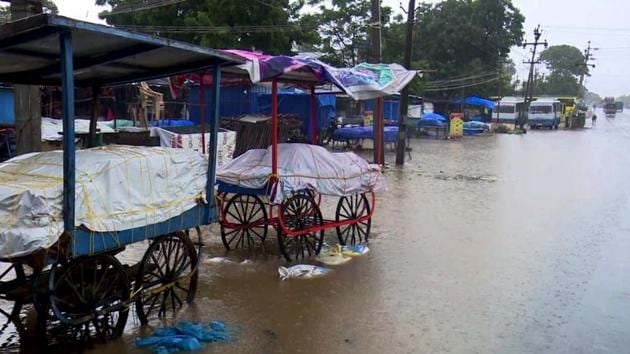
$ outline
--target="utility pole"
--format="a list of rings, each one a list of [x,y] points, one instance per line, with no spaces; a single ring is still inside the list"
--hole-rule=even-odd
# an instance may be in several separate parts
[[[599,48],[592,48],[589,40],[587,48],[584,51],[584,62],[577,65],[580,67],[580,76],[577,95],[578,99],[582,99],[585,93],[585,89],[583,86],[585,76],[588,72],[589,67],[595,68],[594,64],[589,63],[589,60],[593,59],[591,56],[591,50],[596,50]]]
[[[396,165],[404,165],[406,146],[405,147],[406,137],[406,119],[408,114],[409,98],[409,91],[408,86],[405,86],[400,95],[400,110],[398,126],[399,127],[399,131],[396,155]],[[413,45],[413,41],[415,17],[415,0],[409,0],[408,8],[408,12],[406,40],[404,57],[404,61],[403,65],[408,69],[411,67],[411,56]]]
[[[503,66],[504,64],[502,59],[499,59],[498,64],[499,73],[498,88],[498,96],[496,112],[496,123],[499,123],[500,119],[500,110],[502,97],[503,93],[502,94],[502,89],[503,81],[502,83],[503,70]],[[491,122],[493,121],[492,116],[490,120]]]
[[[15,109],[16,149],[17,154],[22,154],[41,150],[41,95],[39,86],[14,85]],[[11,21],[15,21],[22,18],[41,13],[43,12],[43,7],[42,0],[10,0],[10,5]]]
[[[370,62],[376,64],[382,62],[381,43],[381,28],[380,5],[380,0],[371,0],[371,18],[370,29],[371,53]],[[376,109],[373,113],[374,151],[374,163],[384,163],[385,159],[384,138],[384,127],[380,118],[380,113],[383,108],[382,105],[383,99],[379,97],[376,101]],[[380,140],[380,149],[376,142]]]
[[[529,105],[533,100],[534,69],[536,64],[540,63],[540,61],[535,59],[538,45],[544,45],[545,48],[548,48],[548,44],[546,40],[543,42],[538,42],[542,34],[542,31],[539,24],[534,30],[534,42],[526,42],[523,44],[523,48],[527,48],[529,46],[533,46],[531,60],[523,63],[531,65],[530,66],[529,74],[525,91],[524,96],[526,107],[529,107]],[[519,121],[520,128],[523,129],[525,122],[521,119]]]

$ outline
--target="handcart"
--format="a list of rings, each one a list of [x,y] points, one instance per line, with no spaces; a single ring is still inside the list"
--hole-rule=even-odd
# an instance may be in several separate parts
[[[376,184],[341,192],[326,193],[321,191],[315,182],[286,191],[278,198],[284,177],[279,174],[279,158],[286,162],[294,157],[278,155],[278,83],[287,83],[309,88],[311,93],[310,141],[314,146],[317,142],[318,121],[316,107],[316,87],[323,85],[334,86],[338,92],[347,94],[354,99],[377,99],[376,134],[372,134],[375,144],[375,163],[380,166],[384,160],[383,152],[384,140],[382,97],[396,93],[410,82],[417,73],[396,65],[376,64],[362,64],[352,69],[341,69],[333,68],[316,60],[276,57],[240,51],[230,51],[248,60],[244,66],[248,67],[249,77],[252,82],[270,82],[272,87],[272,141],[270,149],[270,169],[264,184],[251,189],[238,183],[229,183],[219,177],[220,222],[222,240],[226,249],[251,248],[264,243],[270,226],[276,229],[280,252],[288,262],[312,256],[319,253],[324,242],[325,230],[335,229],[340,245],[353,244],[368,241],[375,204]],[[323,218],[320,206],[322,194],[339,196],[334,218]],[[381,70],[387,70],[391,81],[380,79]],[[294,177],[300,174],[290,168],[286,172]],[[319,175],[318,167],[306,174]],[[382,176],[380,171],[371,170],[374,176]],[[343,176],[326,175],[327,179],[343,177]],[[306,154],[302,161],[310,161]],[[368,163],[357,157],[363,163]]]
[[[65,341],[104,340],[119,337],[124,329],[130,307],[134,302],[139,319],[143,324],[153,317],[162,317],[175,312],[185,304],[194,301],[197,283],[198,253],[186,231],[217,221],[214,195],[215,163],[207,163],[207,180],[201,190],[208,198],[198,198],[193,207],[158,222],[147,222],[137,227],[97,232],[75,222],[75,198],[78,194],[77,175],[85,173],[75,167],[74,104],[74,85],[98,88],[103,86],[127,83],[188,72],[212,70],[215,78],[213,89],[210,156],[216,156],[218,121],[218,104],[221,67],[243,62],[231,55],[193,45],[46,14],[42,14],[0,26],[0,81],[23,84],[61,86],[63,90],[63,173],[57,180],[63,182],[63,229],[50,246],[3,257],[1,261],[8,265],[0,275],[0,300],[13,302],[12,310],[0,310],[7,320],[0,329],[5,330],[11,323],[20,333],[25,330],[23,309],[33,306],[37,312],[37,333],[47,338],[39,344]],[[149,240],[149,246],[140,262],[131,266],[123,265],[115,256],[129,244]]]

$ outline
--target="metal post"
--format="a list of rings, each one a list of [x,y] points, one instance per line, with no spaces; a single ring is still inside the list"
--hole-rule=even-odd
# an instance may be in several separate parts
[[[377,122],[376,126],[378,127],[376,134],[375,133],[376,139],[376,144],[375,148],[377,149],[377,156],[376,163],[379,164],[384,165],[384,138],[383,103],[383,97],[378,97],[377,100]]]
[[[216,177],[216,161],[218,145],[218,135],[220,115],[220,93],[221,71],[219,62],[216,62],[213,71],[212,100],[211,98],[212,120],[210,127],[210,143],[208,155],[209,159],[208,168],[208,178],[206,190],[209,207],[214,207],[216,202],[214,196],[214,189]],[[202,77],[202,87],[203,85],[203,75]]]
[[[278,94],[277,79],[273,79],[272,84],[272,182],[275,182],[277,178],[278,160]]]
[[[89,130],[89,134],[88,147],[96,147],[97,125],[98,115],[100,107],[99,103],[100,93],[100,87],[96,85],[92,87],[92,114],[90,118]]]
[[[310,128],[311,144],[317,144],[318,135],[317,128],[318,117],[317,102],[317,97],[315,93],[315,88],[313,85],[311,88],[311,93],[310,97],[311,101],[311,121]]]
[[[204,73],[201,73],[200,77],[201,77],[200,83],[199,98],[200,121],[201,129],[201,135],[202,153],[205,154],[206,152],[206,148],[205,133],[206,129],[205,108],[205,90],[204,77]],[[210,155],[210,162],[214,158]]]
[[[72,38],[70,32],[63,32],[60,34],[61,64],[62,94],[63,116],[63,166],[64,186],[63,193],[63,210],[64,230],[72,236],[74,230],[75,210],[75,139],[74,92],[73,69],[73,59]]]
[[[407,121],[409,102],[409,90],[407,85],[401,92],[399,106],[399,112],[400,110],[398,125],[399,130],[396,155],[396,165],[404,165],[405,156],[407,132],[406,119]],[[410,0],[408,4],[408,13],[406,39],[404,57],[404,65],[408,70],[411,65],[411,53],[413,49],[413,30],[415,19],[415,0]]]

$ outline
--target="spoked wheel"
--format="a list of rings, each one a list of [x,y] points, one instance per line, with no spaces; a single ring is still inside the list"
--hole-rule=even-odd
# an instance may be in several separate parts
[[[29,301],[15,291],[18,289],[23,288],[27,285],[27,280],[23,264],[15,263],[4,269],[0,275],[0,286],[3,290],[0,296],[0,336],[10,332],[13,327],[16,332],[21,335],[25,332],[25,327],[21,319],[21,315],[24,304]]]
[[[225,207],[224,212],[224,220],[221,221],[221,237],[224,245],[227,250],[234,250],[240,248],[251,248],[264,244],[268,230],[268,221],[267,212],[264,204],[258,196],[254,195],[249,195],[235,194],[229,201]]]
[[[191,303],[194,299],[196,291],[198,277],[197,268],[197,251],[190,240],[184,232],[180,233],[162,236],[154,240],[143,257],[140,268],[137,274],[134,289],[137,296],[135,301],[138,318],[142,324],[146,324],[153,317],[165,318],[170,315],[174,316],[185,303]]]
[[[86,343],[95,340],[101,342],[120,337],[124,329],[128,315],[128,309],[130,301],[130,287],[127,274],[121,264],[115,257],[108,255],[98,255],[78,258],[72,261],[67,265],[54,264],[48,280],[49,306],[45,313],[47,337],[58,344],[66,342],[73,343]]]
[[[280,217],[285,227],[289,230],[293,231],[306,230],[323,224],[322,214],[314,199],[306,194],[299,193],[284,201],[280,208]],[[279,249],[287,261],[302,259],[318,254],[322,248],[324,237],[324,230],[314,231],[298,236],[285,235],[279,228],[278,235]]]
[[[347,197],[341,197],[338,203],[336,213],[336,222],[342,221],[355,220],[368,216],[372,212],[366,195],[363,193],[359,195],[357,194]],[[371,218],[366,220],[342,226],[336,227],[337,235],[341,245],[349,244],[354,245],[368,240],[371,227]]]

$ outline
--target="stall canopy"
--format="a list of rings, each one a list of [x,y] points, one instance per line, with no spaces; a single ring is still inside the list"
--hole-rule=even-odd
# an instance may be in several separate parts
[[[454,103],[457,104],[464,104],[484,107],[490,110],[494,109],[495,103],[496,102],[475,96],[470,96],[463,99],[456,100]]]
[[[396,94],[410,82],[418,73],[417,71],[409,70],[398,64],[371,64],[363,63],[351,68],[336,68],[312,58],[304,57],[273,56],[264,54],[239,50],[224,50],[223,52],[238,56],[247,61],[243,64],[224,71],[239,74],[247,73],[252,83],[258,83],[275,79],[286,82],[294,82],[305,86],[312,85],[332,85],[355,100],[367,100]]]
[[[0,27],[0,81],[24,84],[40,84],[57,86],[61,84],[59,32],[69,32],[72,37],[75,85],[80,86],[107,85],[127,83],[175,75],[192,71],[201,71],[212,68],[216,64],[244,63],[243,59],[227,53],[190,44],[137,33],[132,33],[109,27],[46,14],[41,14],[6,24]]]

